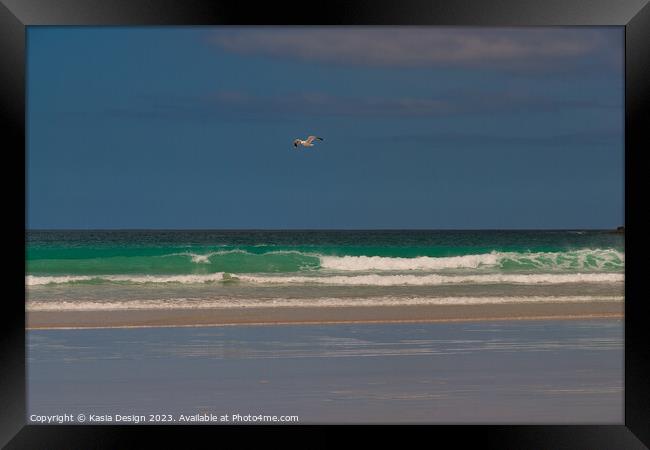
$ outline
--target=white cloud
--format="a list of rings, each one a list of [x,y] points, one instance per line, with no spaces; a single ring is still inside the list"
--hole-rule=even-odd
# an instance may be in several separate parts
[[[252,27],[220,30],[211,35],[211,42],[227,51],[245,54],[267,55],[301,60],[377,66],[458,66],[463,67],[510,64],[527,66],[555,60],[568,61],[587,56],[602,58],[602,53],[616,51],[616,35],[611,29],[581,28],[462,28],[440,27],[295,27],[267,28]]]

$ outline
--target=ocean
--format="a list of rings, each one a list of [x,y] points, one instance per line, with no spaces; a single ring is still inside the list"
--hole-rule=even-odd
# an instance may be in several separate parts
[[[486,304],[539,302],[622,301],[624,288],[624,236],[609,231],[205,231],[120,230],[116,231],[26,231],[26,306],[28,311],[74,311],[152,309],[179,309],[237,307],[417,305],[422,304]]]

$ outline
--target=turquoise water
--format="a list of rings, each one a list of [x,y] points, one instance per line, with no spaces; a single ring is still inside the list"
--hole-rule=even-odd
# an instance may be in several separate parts
[[[376,257],[373,263],[358,258],[356,268],[372,270],[409,269],[409,261],[415,269],[496,267],[504,271],[517,270],[617,271],[623,269],[623,238],[619,235],[603,232],[506,232],[502,231],[462,232],[432,231],[424,232],[232,232],[172,231],[166,232],[124,231],[101,232],[28,232],[27,262],[29,275],[178,274],[206,274],[218,272],[249,273],[282,273],[349,268],[354,259],[344,257]],[[494,254],[498,257],[495,263],[490,256]],[[455,259],[459,256],[476,258]]]
[[[532,295],[585,296],[621,294],[624,269],[624,235],[605,231],[197,231],[31,231],[26,234],[27,245],[26,258],[28,295],[36,305],[46,302],[50,305],[103,303],[104,307],[127,301],[161,301],[168,306],[179,300],[200,302],[215,301],[224,303],[258,299],[351,298],[425,298],[482,297],[497,298]]]

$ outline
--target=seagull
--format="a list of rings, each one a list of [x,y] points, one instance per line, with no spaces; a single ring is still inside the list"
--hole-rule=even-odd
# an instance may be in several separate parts
[[[318,140],[323,141],[323,138],[315,136],[311,135],[313,136],[308,136],[307,140],[295,139],[293,142],[293,146],[297,148],[299,146],[308,147],[312,147],[314,146],[313,142],[314,140]]]

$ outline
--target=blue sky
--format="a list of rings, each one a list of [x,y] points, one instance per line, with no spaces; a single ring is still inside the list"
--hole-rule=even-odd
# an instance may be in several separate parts
[[[623,224],[624,184],[623,28],[581,28],[321,27],[226,27],[144,28],[28,27],[27,219],[29,228],[427,228],[439,229],[526,228],[611,228]],[[290,142],[314,133],[326,139],[311,150],[295,151]]]

